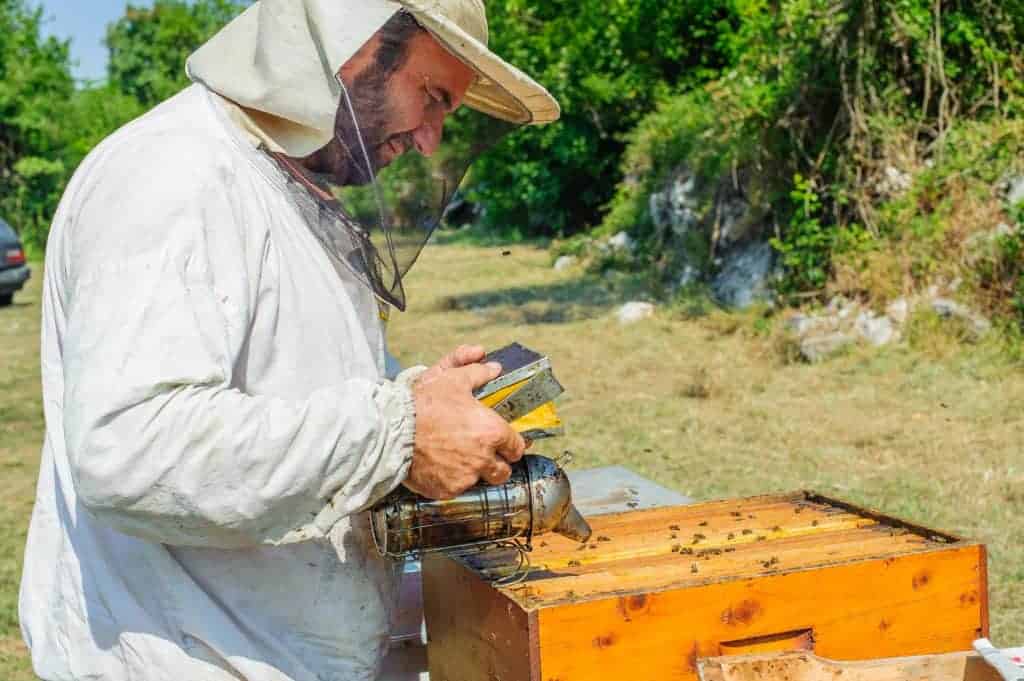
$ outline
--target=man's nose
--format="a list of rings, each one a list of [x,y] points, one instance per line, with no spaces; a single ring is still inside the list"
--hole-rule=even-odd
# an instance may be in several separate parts
[[[418,152],[425,156],[431,156],[437,149],[441,142],[443,133],[444,113],[440,113],[433,115],[428,115],[421,126],[416,129],[413,134],[413,138],[415,146]]]

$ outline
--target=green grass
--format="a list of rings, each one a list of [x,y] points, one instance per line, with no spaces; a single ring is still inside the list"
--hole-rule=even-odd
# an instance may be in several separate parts
[[[23,681],[35,678],[29,667],[26,650],[21,640],[17,622],[17,596],[28,520],[33,503],[39,456],[44,431],[40,390],[39,345],[39,326],[42,265],[33,263],[33,277],[22,292],[15,295],[14,305],[0,309],[0,349],[3,359],[0,363],[0,679],[7,681]]]
[[[392,348],[406,364],[430,362],[460,342],[476,342],[492,348],[515,340],[549,353],[567,393],[559,403],[568,433],[562,440],[536,444],[537,452],[573,451],[578,468],[619,463],[700,500],[809,487],[989,543],[992,634],[998,645],[1024,644],[1024,458],[1021,454],[1024,440],[1024,372],[980,346],[894,347],[879,350],[857,349],[817,366],[785,362],[775,339],[755,318],[724,315],[697,304],[660,309],[653,319],[623,328],[610,316],[619,301],[642,290],[629,278],[589,278],[577,270],[554,273],[548,252],[528,245],[432,244],[409,278],[410,311],[393,315],[389,330]],[[43,432],[38,367],[39,266],[36,276],[12,308],[0,309],[0,433],[0,680],[21,681],[32,678],[16,624],[17,587]]]

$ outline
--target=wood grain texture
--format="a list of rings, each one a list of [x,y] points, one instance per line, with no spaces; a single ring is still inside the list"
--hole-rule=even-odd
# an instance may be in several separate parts
[[[539,678],[536,613],[528,613],[463,565],[440,554],[424,556],[422,568],[423,580],[424,610],[428,633],[428,667],[432,681],[526,681]]]
[[[841,662],[803,653],[746,656],[735,658],[712,658],[701,661],[699,678],[703,681],[835,681],[840,678],[844,681],[1002,681],[997,672],[978,655],[970,652],[957,652],[944,654],[881,659],[861,662]]]
[[[890,537],[886,533],[833,533],[826,544],[815,538],[783,540],[748,546],[731,553],[713,553],[714,549],[695,550],[692,554],[675,553],[670,550],[653,557],[623,558],[608,562],[575,564],[571,562],[537,571],[532,578],[506,592],[525,608],[547,607],[586,599],[694,587],[705,584],[760,575],[767,576],[787,570],[825,568],[840,562],[893,556],[932,549],[913,536]]]
[[[629,595],[550,607],[539,610],[541,670],[543,679],[563,681],[610,678],[659,681],[695,679],[697,658],[723,655],[721,643],[811,628],[816,654],[846,660],[966,650],[981,632],[985,599],[980,595],[979,546],[961,548],[862,561],[757,578],[714,583],[655,593]],[[636,660],[644,660],[643,670],[637,668]]]
[[[801,649],[843,661],[967,650],[976,636],[987,635],[987,588],[984,546],[804,492],[594,517],[592,542],[583,546],[549,534],[534,544],[533,571],[524,583],[510,587],[491,586],[489,579],[508,572],[509,557],[495,552],[457,559],[432,555],[424,565],[431,666],[441,681],[592,681],[615,679],[663,681],[696,679],[699,658],[733,654]]]

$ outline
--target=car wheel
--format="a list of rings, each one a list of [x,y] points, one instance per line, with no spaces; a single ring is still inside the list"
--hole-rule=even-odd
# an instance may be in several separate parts
[[[6,293],[4,294],[0,294],[0,307],[8,306],[12,304],[13,300],[13,293]]]

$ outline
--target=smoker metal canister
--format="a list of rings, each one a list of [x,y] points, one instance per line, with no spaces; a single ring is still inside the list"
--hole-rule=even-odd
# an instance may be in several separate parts
[[[469,547],[516,539],[523,540],[528,545],[533,536],[552,531],[583,542],[590,538],[591,529],[572,503],[570,482],[564,471],[555,461],[540,455],[527,455],[511,466],[512,474],[508,482],[500,485],[478,484],[454,499],[437,501],[424,498],[402,487],[371,509],[371,525],[376,546],[382,555],[401,557],[435,551]]]

